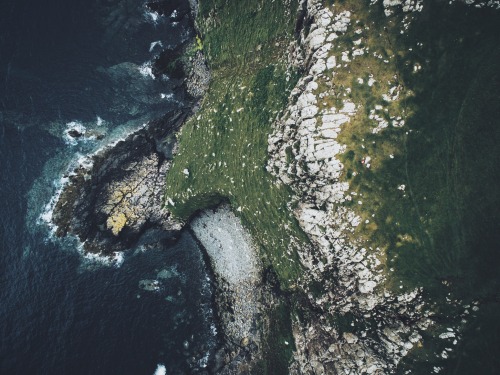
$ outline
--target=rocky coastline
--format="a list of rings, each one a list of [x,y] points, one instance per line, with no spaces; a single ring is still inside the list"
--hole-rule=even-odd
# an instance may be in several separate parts
[[[332,219],[316,208],[326,203],[329,209],[344,199],[345,185],[336,183],[343,166],[335,159],[322,157],[340,153],[343,149],[333,136],[320,147],[308,147],[315,144],[315,132],[337,133],[357,109],[354,103],[345,102],[343,107],[330,113],[318,114],[315,91],[318,86],[315,82],[325,69],[335,67],[335,61],[327,57],[329,45],[326,41],[329,32],[342,33],[350,23],[349,14],[343,13],[335,16],[321,6],[321,1],[302,2],[302,28],[299,42],[291,46],[290,61],[307,71],[292,93],[291,104],[269,138],[270,171],[279,170],[277,177],[305,197],[295,212],[301,226],[311,239],[313,247],[304,247],[299,255],[306,271],[302,286],[317,316],[305,323],[295,319],[293,326],[296,350],[290,372],[295,374],[348,372],[377,373],[393,369],[400,359],[421,337],[403,322],[411,321],[423,327],[430,323],[419,311],[423,309],[417,292],[402,296],[382,295],[373,292],[380,279],[371,264],[376,265],[376,258],[370,259],[362,249],[342,238],[342,232],[356,225],[360,219],[352,212],[340,209]],[[170,112],[114,145],[92,155],[85,164],[68,173],[68,182],[62,190],[54,207],[52,219],[58,237],[70,235],[78,237],[85,252],[108,256],[130,248],[149,230],[161,230],[164,234],[162,241],[175,241],[179,233],[187,224],[173,218],[164,204],[165,182],[177,145],[175,134],[186,120],[195,113],[208,86],[210,76],[202,55],[199,50],[183,68],[186,79],[182,87],[188,98],[184,107]],[[214,360],[212,372],[222,374],[251,374],[262,359],[262,350],[269,328],[268,310],[277,297],[263,280],[263,272],[257,252],[239,220],[226,205],[200,213],[189,222],[189,226],[207,253],[217,284],[215,297],[224,341]],[[361,317],[371,313],[385,326],[376,328],[376,334],[383,338],[381,345],[371,339],[372,333],[360,337],[353,333],[340,333],[327,323],[329,315],[335,310]],[[318,301],[309,290],[310,282],[327,283],[332,292]],[[287,165],[285,149],[297,141],[301,144],[295,165]],[[316,232],[320,224],[334,231],[328,237]],[[315,124],[316,115],[323,115],[322,127],[317,130]],[[331,238],[338,253],[333,255],[329,250],[331,243],[324,238]],[[307,174],[300,166],[309,162]],[[169,65],[168,61],[162,60],[161,65]],[[333,272],[337,277],[326,277]]]
[[[61,192],[53,211],[52,220],[56,227],[56,235],[62,237],[70,234],[78,237],[86,252],[108,255],[129,248],[148,229],[157,227],[173,233],[181,229],[182,224],[171,219],[168,211],[162,209],[163,189],[165,175],[169,168],[174,146],[173,132],[179,128],[184,120],[188,116],[189,108],[169,112],[164,118],[151,122],[147,127],[136,132],[114,146],[92,156],[87,166],[80,166],[66,175],[68,182]]]
[[[164,230],[173,241],[185,223],[172,218],[169,211],[164,207],[165,177],[169,170],[177,147],[176,133],[180,130],[184,122],[195,113],[208,87],[210,80],[210,72],[201,51],[193,50],[191,43],[185,42],[173,51],[168,49],[161,53],[153,63],[151,69],[151,74],[155,76],[170,72],[175,75],[171,80],[175,94],[182,105],[147,123],[124,139],[109,145],[82,159],[77,167],[67,172],[63,177],[64,185],[58,193],[48,219],[57,237],[72,236],[77,237],[82,244],[85,252],[108,256],[131,247],[146,232],[151,229],[159,229]],[[197,2],[189,2],[188,9],[183,9],[177,16],[190,18],[189,24],[194,28],[194,19],[197,9]],[[70,130],[66,137],[78,138],[82,136],[79,132]],[[171,72],[166,67],[175,67],[176,71]],[[173,10],[166,5],[168,14]],[[162,9],[154,9],[161,14]],[[160,5],[153,3],[147,6]]]
[[[294,345],[293,360],[289,368],[290,374],[377,374],[394,373],[400,363],[413,349],[422,347],[423,334],[436,324],[433,308],[425,302],[423,288],[398,293],[388,288],[384,250],[371,247],[354,235],[358,227],[370,223],[371,218],[361,217],[351,204],[363,205],[363,199],[354,194],[343,177],[346,172],[341,159],[347,148],[338,135],[355,120],[364,107],[347,96],[332,78],[342,69],[348,69],[356,58],[370,52],[363,45],[364,30],[349,10],[334,12],[320,0],[302,0],[299,7],[296,41],[289,45],[288,63],[303,73],[289,99],[287,107],[274,122],[268,140],[268,172],[294,192],[289,208],[311,242],[300,247],[298,253],[304,272],[290,300],[303,315],[295,314],[292,318]],[[130,248],[149,230],[162,230],[162,241],[175,241],[182,228],[189,228],[205,251],[216,281],[216,298],[222,342],[207,372],[220,374],[251,374],[259,371],[271,326],[270,310],[284,298],[266,278],[261,255],[238,218],[227,204],[196,213],[187,223],[173,218],[165,202],[166,178],[177,150],[176,134],[189,117],[193,116],[201,104],[211,77],[201,51],[195,51],[183,68],[185,97],[189,98],[184,106],[168,113],[114,145],[91,156],[86,162],[66,175],[67,183],[61,191],[53,210],[52,221],[57,236],[77,236],[85,252],[108,256]],[[422,10],[422,1],[383,1],[384,13],[388,17],[396,11],[409,15]],[[379,113],[384,108],[378,104],[370,114],[375,135],[390,126],[401,128],[406,124],[401,117],[393,116],[388,123]],[[335,40],[354,28],[359,38],[342,52],[336,51]],[[403,88],[397,81],[383,97],[384,102],[396,102],[402,97]],[[377,78],[372,76],[356,82],[372,87]],[[456,343],[455,333],[449,328],[443,339]],[[370,169],[371,156],[366,156],[361,162],[365,168]],[[190,1],[193,15],[197,12],[196,1]],[[329,99],[336,100],[335,106],[325,104]],[[161,66],[171,66],[164,59]]]
[[[262,267],[256,250],[249,235],[227,205],[199,213],[186,223],[173,217],[164,204],[166,177],[177,149],[176,134],[188,118],[197,111],[209,84],[210,74],[201,50],[189,53],[189,45],[180,52],[161,56],[152,70],[160,75],[165,66],[180,65],[182,73],[176,70],[177,94],[184,99],[182,107],[170,111],[161,117],[146,124],[142,128],[123,139],[85,158],[79,166],[67,172],[63,177],[66,182],[57,194],[49,220],[56,237],[75,236],[81,244],[84,253],[112,259],[120,253],[138,244],[156,246],[160,243],[176,242],[181,231],[189,228],[207,255],[216,282],[215,299],[221,332],[222,342],[213,360],[205,367],[199,367],[197,361],[188,362],[195,373],[250,374],[262,357],[263,323],[266,313],[266,306],[272,298],[271,288],[263,283]],[[198,3],[191,1],[191,18],[195,16]],[[68,133],[68,137],[81,137],[77,131]],[[148,238],[150,233],[155,233],[153,242]]]
[[[174,134],[190,114],[191,107],[172,111],[104,151],[92,156],[91,165],[81,166],[68,175],[68,184],[63,188],[55,205],[52,218],[56,235],[62,237],[70,235],[78,237],[83,245],[84,252],[112,258],[118,252],[125,251],[138,243],[155,246],[161,243],[175,242],[183,229],[189,228],[205,252],[215,279],[215,299],[219,320],[221,344],[214,358],[205,369],[199,368],[197,361],[190,362],[193,371],[223,374],[251,374],[257,363],[262,360],[262,345],[266,329],[269,323],[266,319],[267,310],[275,297],[271,287],[263,282],[263,272],[258,253],[245,229],[227,204],[200,212],[186,223],[173,219],[162,203],[165,181],[176,146]],[[150,232],[156,233],[154,242],[148,242],[147,238]]]
[[[261,350],[263,338],[263,333],[258,327],[265,316],[266,291],[262,283],[262,267],[257,250],[252,242],[252,239],[228,205],[223,205],[217,208],[203,211],[190,222],[190,229],[206,251],[218,284],[218,290],[216,297],[224,343],[216,356],[214,371],[219,374],[252,374],[252,369],[261,358]]]

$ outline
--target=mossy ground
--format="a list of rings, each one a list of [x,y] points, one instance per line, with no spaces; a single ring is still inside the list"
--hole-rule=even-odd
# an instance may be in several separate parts
[[[272,123],[286,106],[289,92],[295,85],[299,75],[287,69],[286,50],[292,38],[295,24],[296,6],[288,7],[281,1],[256,1],[243,3],[223,0],[201,0],[198,21],[203,48],[212,73],[212,82],[200,109],[183,127],[179,139],[179,150],[167,178],[166,202],[174,215],[187,219],[197,211],[227,200],[250,231],[260,248],[262,259],[273,266],[283,289],[293,288],[302,273],[295,248],[289,244],[293,239],[297,245],[308,240],[287,206],[292,194],[286,187],[277,185],[275,178],[266,171],[267,156],[267,142]],[[271,312],[272,332],[267,341],[266,355],[259,368],[263,374],[286,374],[291,357],[293,342],[289,312],[283,304]]]

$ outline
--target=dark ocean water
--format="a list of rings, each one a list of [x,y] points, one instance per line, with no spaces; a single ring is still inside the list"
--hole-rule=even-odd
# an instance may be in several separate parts
[[[182,103],[167,77],[152,78],[149,74],[150,61],[164,48],[177,45],[193,35],[187,17],[172,17],[149,13],[143,0],[84,0],[73,1],[51,0],[0,0],[0,374],[153,374],[159,364],[164,364],[168,374],[190,373],[185,360],[194,357],[200,366],[216,344],[210,277],[200,249],[187,231],[175,245],[132,249],[124,254],[122,264],[105,265],[82,257],[75,240],[51,240],[50,229],[40,218],[58,187],[61,175],[81,157],[127,134],[153,118]],[[71,122],[103,136],[102,140],[69,141],[64,134]],[[147,280],[156,290],[144,290],[142,280]],[[183,6],[185,1],[175,0],[166,3]]]

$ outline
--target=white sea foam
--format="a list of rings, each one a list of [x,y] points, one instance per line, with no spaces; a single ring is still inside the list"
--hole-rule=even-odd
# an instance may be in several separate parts
[[[113,142],[99,148],[92,153],[85,155],[78,153],[75,154],[72,161],[68,165],[66,172],[63,176],[58,179],[54,180],[52,184],[54,189],[54,193],[51,197],[49,202],[45,205],[37,221],[37,224],[44,224],[50,227],[51,234],[54,234],[56,228],[52,221],[54,208],[59,199],[64,188],[69,181],[69,177],[75,175],[74,170],[79,167],[82,167],[89,170],[93,167],[93,156],[103,151],[108,148],[112,148],[118,143],[126,138],[126,136],[121,136]],[[144,127],[148,124],[142,124],[139,129]],[[98,121],[103,120],[98,117]]]
[[[161,41],[159,39],[158,41],[152,42],[150,45],[149,53],[150,51],[151,53],[156,46],[163,47],[163,45]]]
[[[166,99],[168,100],[173,98],[173,93],[168,94],[162,93],[161,92],[160,96],[162,99]]]
[[[156,370],[155,369],[154,375],[165,375],[167,374],[165,365],[161,364],[158,364]]]
[[[108,141],[107,143],[94,150],[93,152],[88,154],[87,158],[92,160],[93,156],[112,148],[116,146],[120,142],[124,141],[129,135],[134,133],[146,127],[149,123],[144,123],[131,129],[128,128],[122,131],[118,131],[114,133],[107,137]]]
[[[198,361],[198,365],[202,368],[206,368],[208,366],[208,362],[210,357],[210,351],[207,351],[203,357]]]
[[[90,263],[93,265],[98,264],[98,265],[119,267],[123,264],[124,258],[124,252],[115,252],[111,255],[108,256],[99,254],[84,252],[84,243],[80,243],[80,245],[78,248],[79,252],[82,254],[85,261]]]
[[[88,170],[92,168],[93,162],[92,158],[93,154],[85,155],[77,153],[69,166],[66,174],[58,180],[54,180],[53,184],[55,192],[50,199],[50,201],[43,207],[42,211],[37,220],[37,224],[47,226],[49,230],[49,240],[54,240],[56,239],[55,235],[57,228],[53,221],[53,216],[55,207],[60,198],[63,190],[68,183],[70,176],[75,175],[74,171],[76,167],[82,167]],[[81,242],[76,236],[68,235],[68,241],[74,241],[77,250],[83,257],[86,263],[92,264],[93,266],[97,264],[107,266],[120,267],[124,260],[124,252],[115,252],[109,256],[86,253],[84,249],[84,242]]]
[[[64,132],[63,138],[66,144],[73,146],[77,145],[78,143],[78,139],[70,135],[69,132],[73,130],[78,132],[82,134],[82,138],[85,134],[87,130],[85,126],[79,121],[72,121],[66,124],[66,128]]]
[[[92,157],[94,154],[83,155],[79,153],[75,154],[76,165],[74,164],[69,167],[73,170],[69,173],[69,175],[73,175],[75,174],[73,171],[75,167],[82,167],[88,170],[92,168],[93,166],[93,159]]]
[[[217,333],[217,329],[214,323],[211,323],[210,327],[211,333],[212,331],[213,336],[216,336],[218,332]]]
[[[145,15],[146,20],[154,24],[155,25],[159,23],[161,15],[158,13],[154,11],[145,11],[144,15]]]
[[[54,236],[57,228],[55,224],[54,224],[52,220],[53,216],[53,211],[55,206],[58,201],[64,187],[68,183],[69,179],[68,177],[61,177],[60,179],[53,182],[55,190],[55,194],[51,198],[49,202],[43,208],[42,212],[38,218],[37,223],[38,225],[45,224],[49,229],[49,233],[52,238]]]
[[[183,275],[178,271],[177,266],[178,265],[175,265],[168,268],[161,270],[157,273],[157,277],[160,279],[180,278],[182,278]]]
[[[155,79],[155,77],[152,71],[152,65],[150,61],[143,63],[139,68],[138,67],[140,73],[145,77],[150,77],[153,79]]]
[[[93,254],[86,254],[84,250],[83,244],[76,236],[70,235],[62,239],[56,239],[56,233],[57,227],[53,221],[54,209],[61,196],[64,188],[69,182],[69,177],[75,175],[75,169],[79,167],[89,170],[93,167],[93,159],[95,155],[114,147],[120,142],[124,140],[131,134],[147,126],[147,122],[139,125],[127,126],[123,126],[116,128],[108,135],[103,143],[92,145],[93,150],[86,154],[76,153],[72,156],[68,162],[60,163],[61,169],[65,169],[63,176],[57,179],[52,182],[52,191],[49,201],[40,207],[37,216],[33,217],[36,224],[45,226],[48,230],[48,241],[63,241],[68,243],[68,246],[75,248],[82,256],[84,261],[81,265],[88,269],[93,269],[97,265],[118,267],[124,262],[123,252],[117,252],[110,256],[106,256]],[[84,143],[94,137],[82,136],[81,141],[69,136],[68,132],[73,129],[83,134],[88,133],[87,128],[79,121],[73,121],[66,124],[66,129],[64,132],[64,139],[73,146],[79,143]],[[96,116],[96,121],[91,125],[102,126],[108,126],[108,123],[98,116]]]
[[[70,163],[67,173],[58,179],[54,180],[52,184],[55,192],[50,199],[50,201],[44,206],[42,211],[37,220],[37,225],[45,224],[49,229],[50,236],[54,236],[57,228],[53,221],[53,213],[55,206],[58,202],[64,188],[69,181],[69,177],[75,175],[74,169],[77,167],[82,167],[89,169],[92,167],[93,163],[91,156],[78,153],[75,156],[74,161]]]
[[[161,290],[161,286],[159,281],[154,279],[155,280],[149,279],[139,280],[139,288],[144,289],[142,290],[153,292],[157,292]]]

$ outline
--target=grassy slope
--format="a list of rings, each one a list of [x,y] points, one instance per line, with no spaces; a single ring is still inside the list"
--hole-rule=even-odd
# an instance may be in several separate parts
[[[448,373],[495,373],[499,366],[498,358],[487,354],[500,349],[500,325],[492,314],[498,306],[500,255],[498,251],[499,235],[499,211],[498,179],[500,156],[498,152],[500,104],[500,50],[498,36],[500,32],[500,13],[461,7],[445,8],[433,5],[416,25],[410,38],[417,38],[430,48],[423,49],[418,57],[421,61],[429,61],[425,80],[417,80],[406,72],[403,79],[416,93],[406,104],[413,107],[415,112],[407,124],[416,132],[407,141],[408,182],[412,185],[413,217],[420,222],[420,245],[401,248],[399,257],[394,261],[399,276],[405,279],[409,285],[421,284],[427,287],[430,298],[439,304],[439,311],[447,321],[454,322],[456,311],[448,306],[446,299],[463,301],[462,305],[477,301],[481,301],[480,314],[464,332],[464,338],[451,360],[443,363]]]
[[[213,76],[212,82],[201,109],[183,128],[180,137],[180,149],[168,176],[166,194],[176,205],[169,207],[175,215],[185,219],[200,209],[228,200],[240,216],[261,247],[262,256],[276,269],[283,287],[287,288],[294,284],[301,271],[296,252],[289,245],[292,236],[298,242],[306,240],[295,219],[286,206],[290,196],[286,187],[275,185],[274,180],[265,169],[267,158],[267,139],[272,122],[285,106],[289,92],[297,80],[286,69],[285,52],[293,32],[295,9],[286,17],[283,1],[254,1],[243,4],[232,1],[216,0],[201,0],[198,23],[202,34],[204,48]],[[184,168],[190,172],[188,178],[183,174]]]

